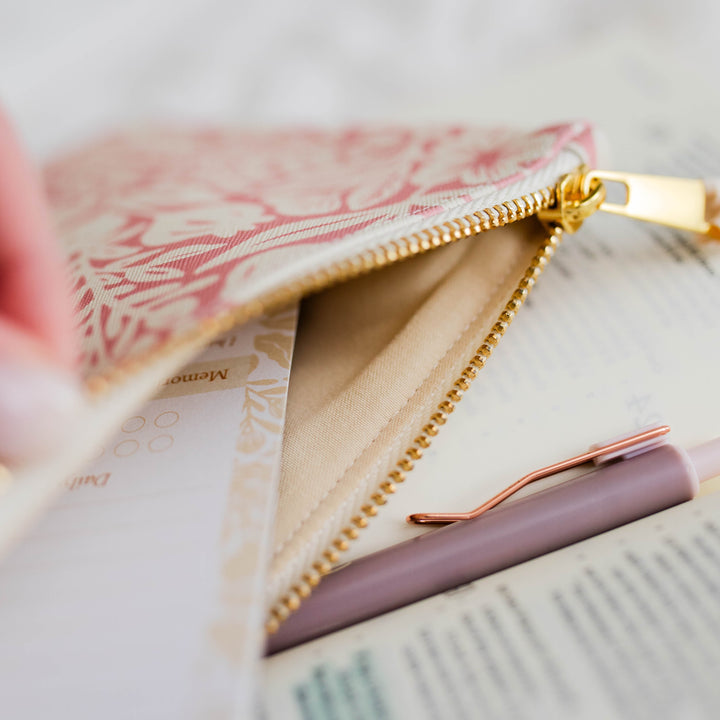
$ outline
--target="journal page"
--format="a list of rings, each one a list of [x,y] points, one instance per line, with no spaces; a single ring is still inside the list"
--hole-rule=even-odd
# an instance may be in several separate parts
[[[297,313],[291,310],[231,331],[215,340],[200,356],[162,382],[152,400],[126,418],[119,433],[96,451],[96,460],[80,472],[61,481],[61,499],[29,535],[12,550],[0,566],[0,705],[4,718],[132,718],[152,720],[248,717],[254,700],[255,669],[261,650],[264,609],[264,577],[274,511],[287,386]]]

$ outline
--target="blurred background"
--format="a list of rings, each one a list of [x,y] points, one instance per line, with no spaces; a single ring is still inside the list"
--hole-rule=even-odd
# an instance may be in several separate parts
[[[479,123],[506,121],[526,126],[567,117],[587,117],[607,126],[613,146],[623,147],[622,121],[637,116],[667,115],[685,123],[695,108],[714,113],[720,54],[717,41],[720,5],[709,0],[573,2],[569,0],[518,1],[368,0],[364,2],[229,0],[126,0],[122,2],[26,0],[21,3],[4,0],[0,15],[0,98],[35,156],[42,160],[114,127],[151,118],[253,124],[452,120]]]

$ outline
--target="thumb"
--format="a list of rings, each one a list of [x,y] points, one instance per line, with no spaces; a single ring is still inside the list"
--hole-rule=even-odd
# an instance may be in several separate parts
[[[79,381],[73,373],[58,366],[46,363],[38,358],[10,352],[6,345],[0,353],[0,461],[11,466],[48,454],[60,446],[70,430],[73,419],[83,404],[83,395]]]

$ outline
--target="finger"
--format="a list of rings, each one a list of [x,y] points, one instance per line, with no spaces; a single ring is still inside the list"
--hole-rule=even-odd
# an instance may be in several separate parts
[[[62,258],[51,228],[39,181],[23,154],[5,117],[0,112],[0,460],[12,464],[27,460],[50,451],[63,440],[69,420],[83,402],[79,384],[73,372],[75,349],[70,301],[67,295]]]
[[[9,123],[0,111],[0,330],[4,327],[8,334],[0,350],[3,356],[14,356],[16,352],[25,353],[29,347],[36,347],[47,362],[69,368],[73,366],[76,353],[70,300],[67,291],[62,257],[51,227],[39,179],[22,152]]]

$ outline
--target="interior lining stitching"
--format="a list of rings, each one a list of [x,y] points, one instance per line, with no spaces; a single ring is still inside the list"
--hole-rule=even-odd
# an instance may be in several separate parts
[[[337,478],[333,485],[329,488],[317,502],[301,519],[288,537],[273,553],[276,558],[293,539],[319,507],[323,504],[344,478],[381,434],[415,397],[422,386],[442,362],[454,349],[471,326],[486,309],[488,304],[499,288],[511,274],[514,263],[511,263],[510,269],[504,274],[492,288],[485,303],[481,306],[464,327],[456,336],[446,351],[437,361],[426,375],[422,378],[403,404],[363,447]]]

